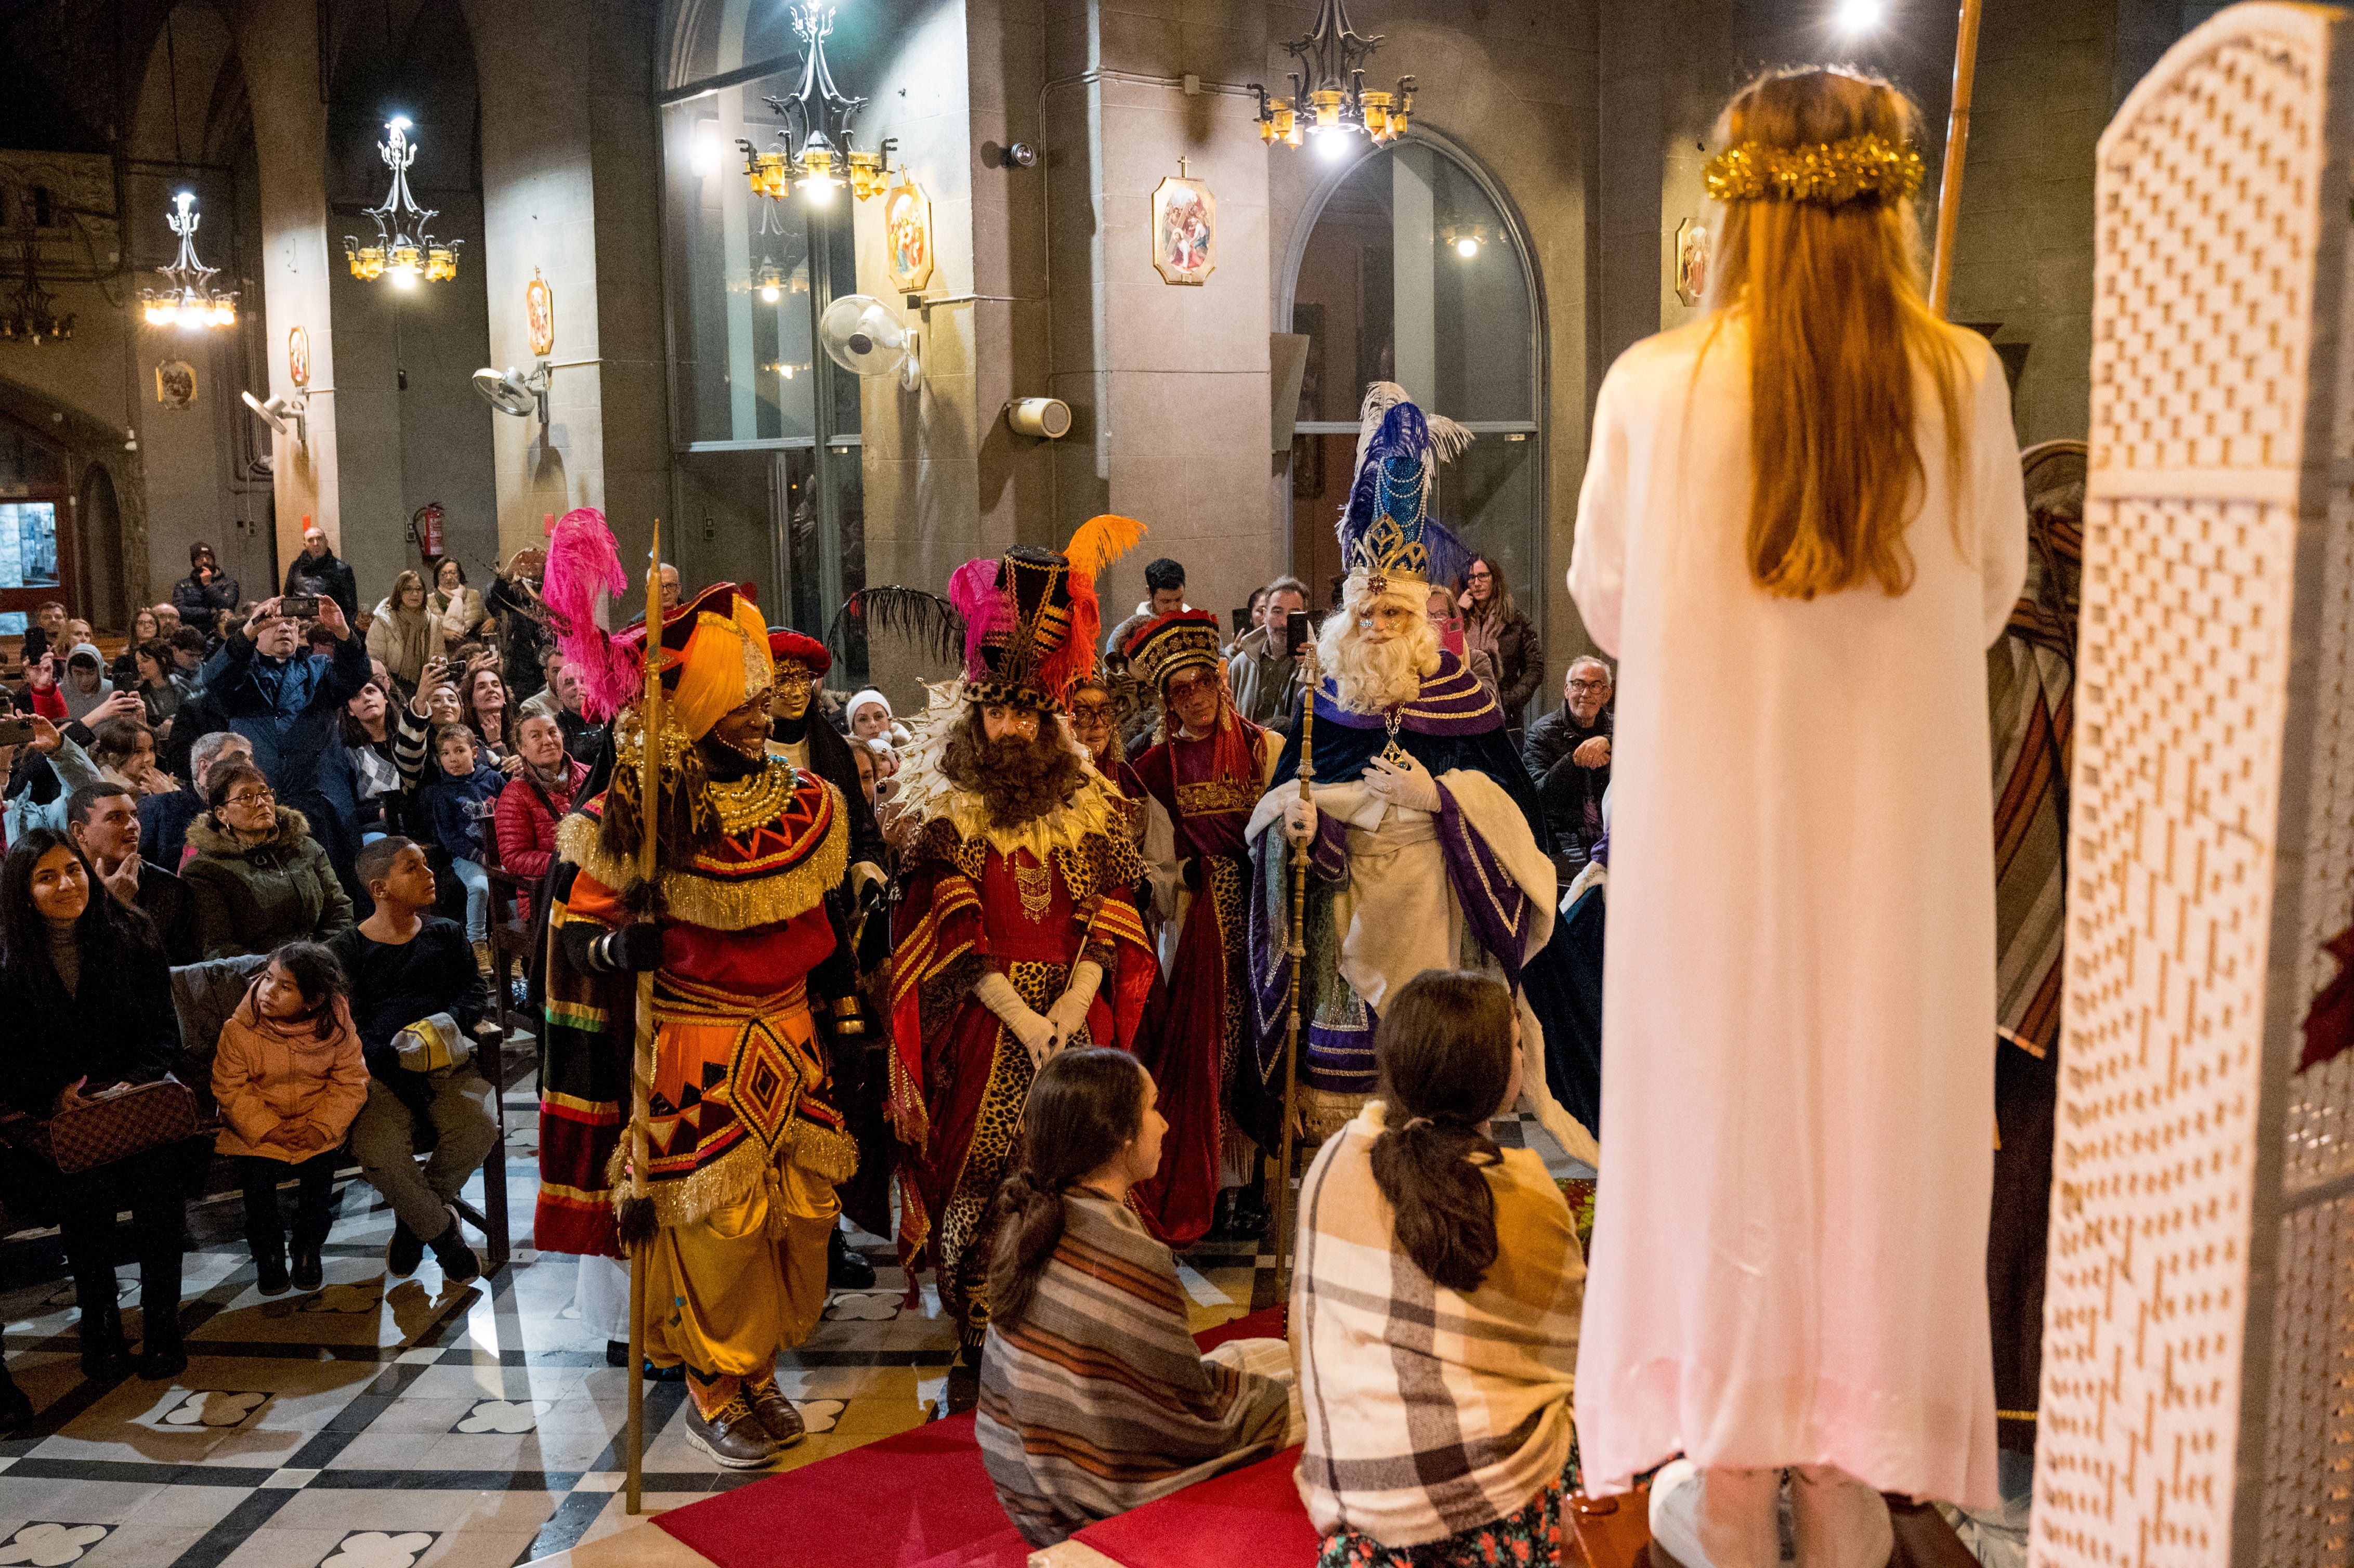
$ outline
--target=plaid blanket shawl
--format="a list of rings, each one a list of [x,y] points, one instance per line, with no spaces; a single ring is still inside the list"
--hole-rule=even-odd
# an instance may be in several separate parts
[[[1393,1213],[1371,1173],[1370,1150],[1385,1125],[1384,1105],[1373,1100],[1323,1146],[1306,1177],[1300,1198],[1300,1235],[1289,1318],[1307,1425],[1298,1482],[1312,1522],[1326,1535],[1345,1527],[1394,1548],[1424,1544],[1514,1513],[1560,1476],[1571,1446],[1573,1385],[1585,1270],[1567,1202],[1534,1151],[1510,1148],[1486,1172],[1495,1202],[1500,1255],[1479,1288],[1467,1297],[1437,1285],[1394,1248]]]
[[[1150,1237],[1133,1213],[1097,1199],[1074,1196],[1066,1199],[1066,1230],[1023,1318],[1009,1333],[993,1321],[987,1330],[976,1433],[988,1472],[1008,1515],[1033,1545],[1052,1545],[1089,1522],[1119,1514],[1232,1467],[1268,1457],[1283,1446],[1289,1403],[1288,1383],[1204,1358],[1186,1327],[1186,1300],[1169,1249]]]

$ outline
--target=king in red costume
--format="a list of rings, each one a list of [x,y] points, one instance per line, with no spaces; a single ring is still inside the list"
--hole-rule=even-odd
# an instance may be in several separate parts
[[[1255,1235],[1264,1229],[1259,1140],[1235,1120],[1236,1107],[1256,1107],[1261,1096],[1235,1094],[1235,1075],[1251,1059],[1254,1045],[1247,946],[1249,859],[1246,830],[1282,751],[1283,737],[1239,716],[1230,700],[1214,615],[1190,609],[1165,615],[1137,630],[1125,646],[1130,670],[1159,694],[1163,712],[1160,738],[1133,765],[1155,812],[1173,832],[1150,835],[1161,862],[1150,867],[1161,901],[1168,1005],[1158,1016],[1150,1061],[1170,1125],[1159,1173],[1138,1188],[1138,1201],[1163,1241],[1180,1246],[1199,1238],[1212,1224],[1214,1202],[1231,1191],[1230,1233]]]
[[[937,1264],[942,1303],[956,1319],[967,1369],[976,1366],[988,1316],[986,1279],[994,1229],[991,1205],[1009,1167],[1015,1128],[1036,1066],[1055,1050],[1083,1043],[1132,1049],[1157,969],[1131,890],[1145,873],[1112,793],[1067,731],[1059,695],[1089,672],[1099,620],[1091,577],[1062,554],[1026,546],[959,568],[949,596],[968,626],[964,678],[938,688],[902,771],[902,809],[918,823],[902,862],[903,890],[895,922],[891,1117],[903,1142],[901,1254],[912,1271],[921,1260]]]

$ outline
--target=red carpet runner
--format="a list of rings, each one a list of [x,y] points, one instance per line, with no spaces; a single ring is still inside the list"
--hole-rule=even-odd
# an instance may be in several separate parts
[[[657,1516],[655,1523],[721,1568],[1024,1568],[1030,1550],[1001,1510],[981,1459],[970,1413],[930,1424]],[[1271,1568],[1313,1562],[1317,1543],[1288,1479],[1296,1450],[1092,1528],[1082,1537],[1104,1553],[1137,1568],[1191,1568],[1192,1563],[1231,1563],[1235,1541],[1253,1542],[1252,1560]],[[1189,1538],[1222,1543],[1224,1555],[1133,1555],[1135,1543],[1118,1534],[1099,1542],[1094,1533],[1159,1511],[1161,1548],[1182,1550]],[[1269,1308],[1197,1335],[1204,1350],[1229,1338],[1281,1336],[1283,1310]],[[1294,1533],[1308,1542],[1303,1554],[1291,1545]]]

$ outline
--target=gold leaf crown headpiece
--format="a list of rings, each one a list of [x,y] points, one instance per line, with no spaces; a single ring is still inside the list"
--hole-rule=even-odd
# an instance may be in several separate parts
[[[1722,202],[1779,200],[1837,206],[1865,199],[1897,200],[1915,195],[1925,179],[1925,166],[1918,152],[1909,143],[1892,142],[1873,132],[1835,142],[1787,147],[1755,142],[1742,142],[1721,152],[1705,165],[1703,175],[1708,196]]]

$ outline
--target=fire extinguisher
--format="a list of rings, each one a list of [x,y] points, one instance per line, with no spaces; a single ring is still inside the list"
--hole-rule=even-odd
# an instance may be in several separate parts
[[[438,502],[429,502],[412,514],[410,536],[418,544],[423,561],[429,566],[434,564],[443,553],[443,509]]]

